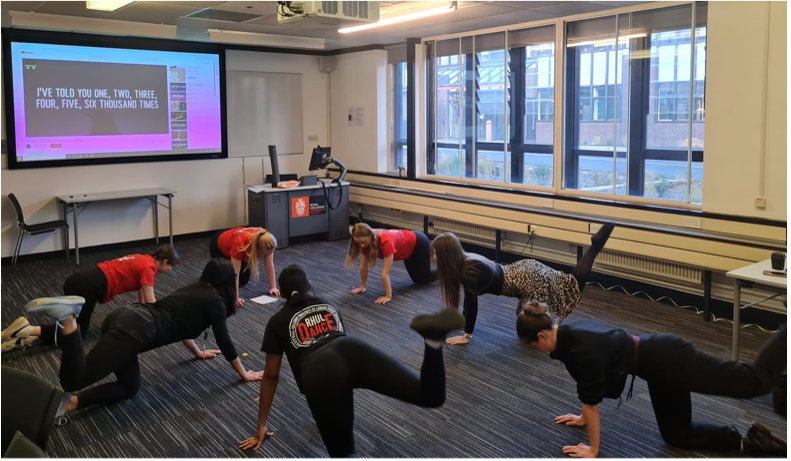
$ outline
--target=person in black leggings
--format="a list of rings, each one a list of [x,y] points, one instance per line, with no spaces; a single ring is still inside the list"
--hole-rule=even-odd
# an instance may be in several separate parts
[[[287,300],[285,306],[267,322],[261,351],[266,352],[266,365],[261,385],[257,435],[240,443],[240,448],[257,450],[265,438],[273,435],[267,429],[267,423],[278,382],[283,352],[287,355],[293,373],[300,390],[305,396],[330,457],[347,457],[355,455],[353,431],[354,409],[353,389],[363,388],[419,406],[435,408],[443,405],[445,398],[445,372],[441,348],[443,340],[448,332],[463,326],[463,317],[456,312],[446,311],[439,314],[417,316],[410,326],[423,336],[426,344],[422,368],[419,376],[383,351],[361,340],[348,336],[338,308],[334,303],[309,295],[310,284],[303,269],[298,266],[290,266],[282,271],[278,279],[281,291]]]
[[[532,348],[549,353],[551,357],[563,362],[576,383],[582,410],[582,415],[565,414],[554,419],[557,423],[572,426],[587,426],[590,445],[564,446],[563,452],[573,457],[596,457],[599,453],[600,429],[599,403],[605,398],[619,399],[629,374],[641,378],[646,380],[661,435],[668,444],[681,448],[723,451],[745,450],[754,456],[773,455],[786,455],[786,441],[774,435],[762,424],[755,421],[744,436],[733,427],[692,421],[691,392],[744,399],[766,395],[771,391],[787,366],[787,331],[784,325],[764,343],[755,361],[750,363],[725,360],[700,350],[675,335],[661,334],[633,336],[620,329],[613,329],[595,321],[587,320],[558,324],[543,303],[532,302],[525,305],[517,321],[517,335]],[[631,397],[631,386],[626,399]]]
[[[365,293],[367,286],[368,271],[376,266],[377,259],[383,259],[381,279],[385,290],[385,296],[379,297],[374,304],[383,304],[389,302],[392,298],[392,290],[389,275],[390,270],[394,261],[403,261],[406,269],[413,283],[424,286],[437,280],[437,271],[431,268],[431,244],[427,236],[421,232],[398,229],[372,229],[368,224],[358,223],[353,227],[347,256],[345,262],[345,267],[351,270],[359,254],[362,255],[360,265],[361,287],[351,290],[352,295]]]
[[[77,320],[83,339],[88,334],[93,311],[97,303],[109,303],[119,294],[137,291],[139,303],[151,303],[156,301],[153,287],[156,274],[168,272],[179,264],[180,258],[174,247],[165,244],[149,254],[133,254],[101,263],[96,266],[77,272],[68,277],[63,286],[63,293],[68,296],[79,296],[85,299]],[[56,344],[57,325],[31,325],[26,317],[19,317],[8,327],[1,334],[3,352],[31,345],[42,345]]]
[[[432,244],[436,255],[438,277],[443,305],[448,309],[458,310],[460,290],[464,291],[463,314],[466,320],[463,336],[448,338],[446,342],[451,345],[468,344],[473,333],[478,313],[478,295],[489,294],[518,298],[517,316],[524,304],[534,299],[546,303],[553,314],[562,319],[571,314],[580,301],[582,292],[589,277],[595,259],[605,245],[614,227],[614,223],[606,223],[591,238],[591,245],[569,274],[551,268],[533,259],[524,259],[505,265],[493,262],[478,254],[465,252],[457,237],[451,233],[445,233],[436,237]]]
[[[68,392],[76,392],[98,382],[111,373],[115,373],[117,381],[94,386],[71,397],[66,406],[65,412],[99,404],[109,404],[124,401],[134,396],[141,388],[141,379],[138,354],[179,341],[199,358],[208,359],[222,353],[244,381],[260,380],[263,372],[246,371],[239,359],[227,330],[226,318],[234,314],[235,282],[233,267],[228,261],[214,259],[207,264],[198,282],[183,288],[152,304],[139,304],[118,308],[105,318],[98,343],[86,355],[76,318],[85,299],[78,297],[41,298],[30,302],[25,308],[30,312],[43,312],[63,325],[58,342],[63,351],[59,376],[63,389]],[[200,350],[192,341],[210,326],[220,350]]]

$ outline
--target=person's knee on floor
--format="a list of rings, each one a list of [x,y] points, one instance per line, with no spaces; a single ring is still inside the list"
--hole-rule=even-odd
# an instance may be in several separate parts
[[[691,427],[687,426],[688,427],[661,427],[659,428],[661,436],[666,443],[674,447],[683,448],[687,447],[690,442]]]

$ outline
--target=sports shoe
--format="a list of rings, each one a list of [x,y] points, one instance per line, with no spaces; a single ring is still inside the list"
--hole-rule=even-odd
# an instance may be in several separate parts
[[[419,315],[414,318],[410,327],[426,339],[433,340],[444,340],[449,332],[456,330],[464,329],[465,323],[465,317],[456,311],[448,310],[444,310],[439,313]]]
[[[27,337],[31,335],[33,328],[25,317],[18,317],[12,324],[2,331],[0,335],[0,341],[5,342],[14,339]]]
[[[84,298],[80,296],[61,296],[57,297],[38,298],[31,301],[25,306],[25,310],[29,313],[44,313],[58,322],[62,322],[72,315],[79,316],[82,307],[85,302]]]
[[[787,454],[787,446],[786,441],[772,434],[771,431],[759,422],[753,422],[752,426],[748,430],[746,436],[742,437],[742,441],[745,449],[755,456],[781,456],[785,457]]]
[[[32,345],[39,341],[39,337],[35,336],[28,336],[26,337],[18,338],[7,341],[2,343],[0,347],[0,352],[4,353],[15,350],[24,348]]]

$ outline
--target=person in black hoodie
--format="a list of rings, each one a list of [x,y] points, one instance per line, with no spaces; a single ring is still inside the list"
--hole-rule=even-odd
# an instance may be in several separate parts
[[[262,351],[266,353],[265,370],[261,385],[257,432],[255,436],[241,442],[239,448],[257,450],[265,438],[274,435],[266,429],[279,379],[282,355],[286,354],[299,389],[305,396],[330,457],[350,457],[356,455],[353,433],[354,407],[353,389],[363,388],[419,406],[434,408],[442,406],[445,400],[445,371],[441,347],[447,333],[463,326],[463,318],[458,312],[446,311],[433,315],[419,315],[413,321],[411,327],[424,337],[426,346],[420,375],[407,368],[390,355],[362,340],[349,336],[337,306],[330,301],[311,295],[308,277],[300,266],[292,265],[283,270],[278,279],[282,295],[287,301],[280,311],[270,318],[265,329]]]
[[[620,329],[614,329],[588,319],[558,325],[545,304],[534,301],[525,305],[517,320],[517,335],[532,348],[550,354],[551,358],[562,361],[576,382],[582,409],[582,415],[567,414],[554,418],[557,423],[572,426],[587,426],[590,445],[564,446],[562,451],[572,457],[597,457],[599,453],[600,430],[599,403],[605,398],[618,399],[625,388],[627,376],[639,377],[646,380],[661,435],[668,444],[681,448],[726,451],[746,450],[754,456],[786,455],[786,441],[775,436],[762,424],[755,421],[744,436],[732,426],[723,426],[691,421],[691,392],[745,399],[769,394],[786,367],[787,359],[787,331],[785,325],[765,342],[753,363],[728,361],[704,352],[674,335],[660,334],[633,336]],[[626,400],[631,397],[631,387]]]
[[[76,319],[84,301],[83,297],[73,296],[35,299],[26,306],[28,313],[41,312],[55,319],[61,330],[57,341],[63,350],[59,377],[63,389],[68,392],[76,392],[101,380],[111,373],[115,373],[117,381],[95,386],[72,396],[66,404],[65,412],[94,405],[116,403],[133,397],[141,388],[141,379],[138,354],[179,341],[200,359],[212,358],[221,352],[244,381],[260,380],[264,372],[246,371],[239,359],[227,329],[226,319],[235,313],[235,277],[233,267],[229,261],[217,258],[212,260],[206,265],[198,282],[178,290],[165,298],[149,304],[136,304],[116,309],[107,316],[102,324],[100,340],[86,355]],[[192,341],[210,326],[213,331],[219,350],[200,350]]]

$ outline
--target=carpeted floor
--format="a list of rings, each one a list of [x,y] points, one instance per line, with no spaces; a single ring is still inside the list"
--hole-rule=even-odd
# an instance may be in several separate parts
[[[506,457],[511,458],[564,457],[560,447],[587,441],[586,429],[561,427],[552,422],[556,415],[579,411],[576,386],[561,363],[521,345],[516,338],[514,322],[515,298],[481,297],[479,320],[470,345],[444,349],[448,380],[446,405],[438,409],[417,408],[364,390],[355,391],[357,452],[361,457]],[[298,392],[286,360],[268,427],[276,432],[256,453],[239,451],[238,442],[254,434],[257,415],[259,383],[243,383],[223,358],[198,361],[179,343],[140,355],[144,387],[134,398],[121,404],[69,413],[69,423],[53,430],[47,454],[58,457],[327,457],[303,396]],[[316,293],[338,303],[349,333],[381,347],[417,371],[422,361],[423,342],[408,326],[416,313],[437,311],[439,304],[438,286],[413,287],[401,262],[394,264],[391,276],[394,300],[380,307],[372,302],[384,293],[375,268],[366,295],[352,296],[348,291],[360,285],[358,270],[343,270],[346,242],[312,242],[278,250],[275,260],[277,270],[298,262],[307,270]],[[730,357],[731,326],[728,322],[706,323],[693,312],[590,286],[584,291],[581,304],[568,320],[588,318],[638,334],[660,332],[673,333],[718,356]],[[645,382],[636,380],[633,399],[629,403],[607,400],[602,405],[602,457],[721,457],[742,454],[686,451],[666,445],[658,432]],[[59,258],[2,267],[2,327],[23,313],[22,306],[31,298],[61,294],[63,281],[78,268]],[[779,436],[786,437],[787,421],[773,413],[771,395],[748,401],[693,395],[693,419],[747,428],[753,420],[760,420]],[[229,320],[230,333],[247,369],[263,370],[265,356],[259,350],[266,322],[280,304],[258,305],[248,301],[240,312]],[[172,272],[157,276],[156,293],[159,298],[197,278],[208,257],[208,238],[176,242],[183,263]],[[58,384],[59,352],[53,347],[37,347],[3,354],[1,364],[32,372]],[[136,294],[128,294],[96,309],[86,347],[93,346],[101,321],[113,308],[136,301]],[[752,327],[742,330],[742,358],[751,360],[767,335]],[[123,255],[118,252],[83,254],[81,268]],[[250,298],[266,292],[266,275],[242,289],[242,296]],[[126,250],[123,254],[153,251],[154,245]],[[215,347],[210,338],[206,347]]]

